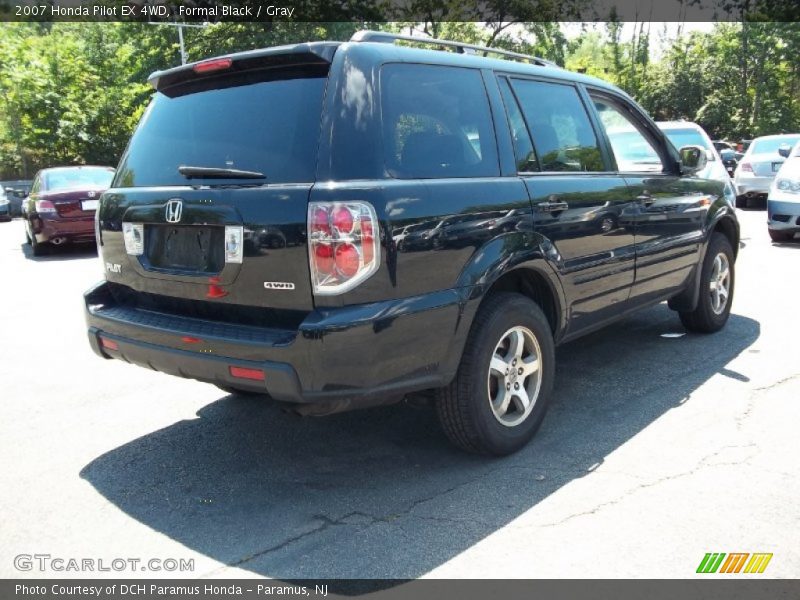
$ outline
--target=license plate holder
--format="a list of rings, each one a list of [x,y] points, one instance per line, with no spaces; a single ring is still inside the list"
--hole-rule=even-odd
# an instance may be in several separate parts
[[[224,242],[224,227],[198,226],[153,225],[146,227],[146,257],[150,267],[156,270],[181,272],[182,273],[219,273],[224,266],[225,247]]]
[[[99,200],[95,199],[93,200],[85,200],[81,201],[81,209],[84,211],[92,211],[97,209],[99,205]]]

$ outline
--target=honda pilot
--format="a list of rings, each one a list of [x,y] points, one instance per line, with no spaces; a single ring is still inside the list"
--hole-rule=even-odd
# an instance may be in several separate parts
[[[445,433],[458,446],[472,452],[503,456],[524,446],[543,421],[554,381],[556,346],[616,321],[633,311],[667,301],[689,331],[714,332],[725,326],[732,305],[739,226],[722,182],[697,178],[707,159],[704,149],[689,146],[676,150],[645,112],[626,94],[604,81],[568,71],[535,57],[441,40],[427,40],[363,31],[348,42],[303,43],[224,56],[155,73],[149,80],[156,92],[120,163],[111,187],[102,196],[96,218],[97,239],[106,279],[85,294],[89,341],[98,355],[214,384],[231,393],[260,393],[309,416],[393,402],[418,391],[433,399]],[[624,147],[607,132],[626,129]]]

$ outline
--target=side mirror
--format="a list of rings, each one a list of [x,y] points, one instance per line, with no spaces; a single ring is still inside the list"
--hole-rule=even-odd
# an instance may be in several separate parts
[[[698,172],[705,168],[707,164],[707,159],[706,150],[699,146],[692,145],[682,147],[679,151],[681,166],[681,172],[684,174],[693,174]]]
[[[788,144],[782,144],[778,149],[778,151],[779,155],[785,158],[788,158],[790,154],[791,150],[792,147]]]

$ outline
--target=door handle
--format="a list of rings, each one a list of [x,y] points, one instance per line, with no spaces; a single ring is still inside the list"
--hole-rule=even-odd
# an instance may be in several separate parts
[[[549,202],[541,202],[536,205],[537,209],[542,212],[557,212],[565,210],[569,208],[568,202],[559,201],[553,202],[547,201]]]
[[[656,200],[648,193],[644,193],[636,197],[636,199],[638,202],[646,207],[650,206]]]

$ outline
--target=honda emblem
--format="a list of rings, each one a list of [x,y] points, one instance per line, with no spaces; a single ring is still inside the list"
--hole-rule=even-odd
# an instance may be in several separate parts
[[[168,223],[176,223],[180,222],[182,215],[182,211],[183,205],[182,200],[178,199],[172,199],[167,202],[165,212],[165,218]]]

